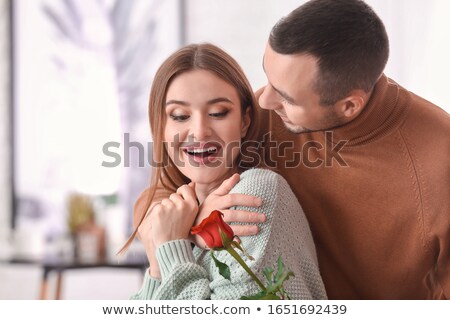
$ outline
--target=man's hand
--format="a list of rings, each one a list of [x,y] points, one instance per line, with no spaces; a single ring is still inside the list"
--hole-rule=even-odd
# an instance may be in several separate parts
[[[260,223],[266,221],[266,215],[242,210],[231,210],[228,208],[235,206],[259,207],[262,203],[261,199],[254,196],[242,194],[229,194],[230,190],[239,182],[240,178],[239,174],[234,174],[233,176],[227,179],[212,193],[208,196],[200,207],[199,212],[195,221],[194,225],[198,225],[205,218],[214,210],[220,210],[224,215],[224,221],[228,223],[233,222],[242,222],[253,223],[250,225],[230,225],[236,235],[241,236],[255,235],[259,230],[255,223]],[[194,236],[194,242],[200,247],[204,248],[206,243],[198,236]]]

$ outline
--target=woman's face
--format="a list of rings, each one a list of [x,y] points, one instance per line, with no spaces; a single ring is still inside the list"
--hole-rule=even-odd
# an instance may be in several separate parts
[[[246,133],[250,120],[249,111],[243,118],[241,110],[240,100],[236,89],[232,86],[211,72],[203,70],[193,70],[181,74],[173,79],[168,89],[165,102],[166,121],[164,136],[168,153],[173,162],[184,175],[196,183],[219,185],[226,175],[236,171],[234,163],[240,151],[240,140]]]

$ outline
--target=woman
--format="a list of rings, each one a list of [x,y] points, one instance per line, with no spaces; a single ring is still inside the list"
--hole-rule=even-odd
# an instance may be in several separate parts
[[[260,290],[240,265],[225,251],[216,254],[217,258],[231,267],[231,282],[220,275],[210,256],[202,245],[192,248],[189,232],[192,226],[199,223],[203,217],[198,216],[199,207],[208,197],[212,197],[230,181],[241,178],[231,192],[251,195],[262,199],[262,205],[256,208],[240,208],[266,214],[266,221],[261,224],[259,233],[254,236],[241,238],[243,246],[255,260],[247,263],[252,270],[261,275],[263,268],[276,266],[276,259],[281,255],[287,267],[296,275],[286,283],[286,290],[292,299],[325,299],[326,295],[318,268],[315,249],[307,221],[299,204],[286,182],[280,175],[266,169],[245,169],[243,158],[250,159],[249,141],[256,141],[258,119],[255,99],[248,81],[237,63],[225,52],[210,44],[188,45],[176,52],[165,61],[156,73],[150,95],[149,115],[154,144],[154,160],[161,165],[154,167],[152,186],[138,201],[137,210],[136,228],[125,249],[137,233],[145,246],[150,265],[141,289],[131,299],[237,299],[244,295],[252,295]]]

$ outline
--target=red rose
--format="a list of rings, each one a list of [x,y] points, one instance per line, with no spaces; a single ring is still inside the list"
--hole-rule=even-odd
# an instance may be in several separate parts
[[[234,233],[230,226],[222,220],[223,213],[217,210],[213,210],[207,218],[203,219],[200,224],[191,228],[191,234],[197,234],[202,237],[208,247],[212,249],[215,248],[223,248],[224,246],[221,235],[219,230],[231,241],[234,237]]]

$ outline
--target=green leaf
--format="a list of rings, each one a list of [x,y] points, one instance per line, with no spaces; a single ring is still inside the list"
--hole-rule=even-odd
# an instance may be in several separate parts
[[[223,276],[225,279],[230,280],[231,280],[231,274],[230,269],[227,264],[220,262],[214,255],[214,250],[210,250],[210,253],[214,262],[216,266],[219,270],[219,274]]]
[[[267,294],[271,294],[276,295],[282,299],[286,299],[284,298],[290,299],[283,286],[285,281],[295,274],[291,271],[286,269],[281,257],[278,257],[277,264],[278,269],[275,275],[273,276],[274,270],[270,268],[266,268],[263,272],[266,278],[268,279]]]
[[[252,296],[243,296],[239,299],[244,300],[281,300],[279,299],[281,298],[274,294],[262,291]]]
[[[272,268],[266,267],[263,271],[263,273],[266,278],[268,282],[269,287],[271,284],[272,286],[273,280],[272,278],[274,270]]]
[[[274,281],[277,282],[280,277],[281,277],[285,270],[285,266],[282,260],[281,256],[279,256],[277,262],[277,268],[278,266],[277,275],[276,273]]]

